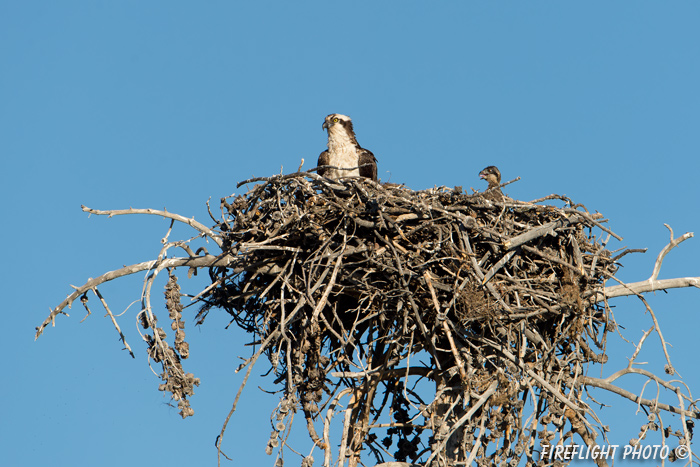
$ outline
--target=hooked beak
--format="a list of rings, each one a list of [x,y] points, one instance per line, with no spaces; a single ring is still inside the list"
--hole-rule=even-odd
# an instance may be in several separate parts
[[[483,171],[479,173],[479,177],[482,179],[486,179],[486,175]]]
[[[330,128],[329,127],[328,121],[324,121],[323,125],[322,126],[322,130],[326,130]]]

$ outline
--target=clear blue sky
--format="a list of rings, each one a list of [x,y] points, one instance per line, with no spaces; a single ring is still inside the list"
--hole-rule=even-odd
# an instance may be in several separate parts
[[[680,233],[700,230],[698,174],[700,170],[700,2],[613,1],[609,2],[238,2],[126,1],[0,2],[0,146],[3,210],[1,288],[4,299],[0,347],[4,385],[0,437],[0,464],[10,466],[215,465],[214,441],[240,382],[237,356],[249,356],[245,335],[224,328],[226,317],[212,315],[201,329],[188,328],[192,357],[185,366],[203,380],[192,403],[196,416],[183,421],[157,389],[158,379],[149,371],[134,319],[138,303],[119,319],[138,359],[130,359],[95,299],[90,300],[94,314],[81,324],[84,312],[78,303],[35,343],[34,328],[77,285],[108,270],[156,257],[168,223],[156,217],[88,218],[79,205],[102,209],[134,207],[164,208],[208,223],[205,203],[236,192],[236,181],[296,169],[302,157],[309,169],[326,144],[321,125],[326,114],[337,112],[352,116],[360,143],[378,157],[380,178],[419,189],[440,185],[484,188],[477,174],[485,165],[499,165],[505,179],[523,177],[506,192],[523,201],[554,193],[565,194],[610,218],[609,226],[625,240],[610,247],[650,248],[646,255],[626,256],[619,278],[630,282],[648,278],[656,255],[669,239],[664,222]],[[700,394],[697,358],[700,290],[676,290],[649,297],[669,342],[672,360],[690,387]],[[272,389],[271,380],[257,380],[249,384],[227,434],[225,451],[240,460],[235,465],[272,465],[264,452],[275,397],[261,393],[256,386]],[[667,256],[660,278],[700,275],[700,239],[695,237]],[[634,405],[608,398],[607,423],[620,429],[610,441],[622,444],[635,437],[644,416],[632,417]],[[637,299],[623,298],[612,302],[627,339],[636,340],[652,322]],[[141,276],[100,288],[116,313],[140,296]],[[634,350],[629,344],[614,344],[605,376],[617,369]],[[663,372],[656,339],[650,339],[649,370]],[[188,283],[182,279],[185,291],[196,293],[205,280]],[[638,391],[643,381],[630,377],[627,387]]]

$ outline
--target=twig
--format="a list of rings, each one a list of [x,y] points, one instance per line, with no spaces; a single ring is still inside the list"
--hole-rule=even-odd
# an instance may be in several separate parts
[[[347,394],[351,394],[353,389],[347,388],[340,392],[333,398],[327,411],[326,416],[324,421],[324,425],[323,436],[325,448],[324,461],[324,467],[330,467],[331,463],[331,456],[330,439],[329,435],[330,431],[330,423],[334,413],[335,408],[340,398]]]
[[[356,403],[356,397],[354,392],[348,404],[348,407],[345,411],[344,418],[343,431],[339,450],[338,463],[339,467],[343,467],[345,463],[346,453],[347,448],[348,444],[348,440],[350,429],[352,412],[353,408]]]
[[[537,255],[549,261],[566,267],[570,269],[574,272],[578,274],[580,273],[579,269],[565,261],[552,256],[540,251],[533,247],[527,245],[523,245],[520,247],[524,250]]]
[[[656,331],[660,339],[663,351],[667,361],[667,365],[665,370],[667,374],[672,375],[676,372],[670,360],[670,357],[667,350],[667,345],[654,312],[653,311],[646,300],[640,295],[637,296],[643,303],[650,314],[652,318],[654,325]]]
[[[231,409],[228,414],[223,425],[220,433],[216,440],[215,445],[217,449],[217,458],[218,466],[222,465],[220,457],[222,453],[221,446],[226,429],[231,417],[235,411],[240,397],[255,364],[260,355],[267,349],[267,345],[279,334],[273,331],[261,345],[259,349],[249,361],[249,367],[236,395]]]
[[[670,240],[669,244],[664,247],[657,257],[652,273],[649,279],[648,279],[650,283],[656,281],[664,258],[671,250],[679,245],[684,241],[694,236],[694,232],[688,232],[679,237],[675,239],[673,237],[673,229],[667,224],[663,224],[670,232]]]
[[[134,354],[128,343],[126,342],[125,337],[122,332],[115,318],[97,287],[92,288],[92,290],[99,299],[105,309],[111,320],[120,337],[120,339],[123,343],[125,347],[128,351],[132,358],[136,358]]]
[[[451,431],[455,431],[474,415],[479,408],[485,404],[488,400],[496,391],[498,387],[498,381],[493,381],[487,389],[471,407],[470,410],[451,426]],[[424,465],[430,465],[430,463],[435,457],[439,453],[443,450],[448,441],[449,437],[445,437],[440,443],[437,448],[433,450],[433,452]],[[470,460],[465,464],[470,466]]]
[[[556,229],[566,226],[570,221],[567,219],[559,219],[559,220],[545,224],[537,228],[530,230],[519,235],[504,242],[504,247],[508,250],[512,249],[538,238],[547,235],[556,235]]]
[[[482,281],[482,285],[489,281],[517,252],[516,248],[507,253],[495,264],[484,274]]]
[[[464,381],[467,377],[462,360],[457,349],[449,327],[443,318],[442,323],[443,329],[448,339],[450,346],[461,376]],[[442,314],[438,300],[428,271],[425,270],[423,276],[430,290],[434,306],[439,319]]]
[[[317,321],[320,311],[324,308],[329,295],[335,283],[338,271],[342,263],[342,259],[343,257],[342,253],[346,247],[344,242],[342,251],[338,257],[329,282],[321,298],[318,302],[314,310],[312,317],[312,322]]]
[[[583,384],[604,389],[628,399],[636,403],[650,407],[657,407],[662,410],[675,414],[682,414],[688,417],[697,419],[700,418],[700,412],[683,410],[676,407],[653,400],[642,398],[626,390],[607,382],[606,380],[582,375],[580,379]],[[637,371],[629,371],[633,373]]]

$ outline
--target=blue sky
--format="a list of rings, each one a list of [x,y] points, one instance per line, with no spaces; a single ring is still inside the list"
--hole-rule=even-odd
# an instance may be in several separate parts
[[[213,314],[202,329],[187,328],[192,356],[185,367],[203,380],[192,402],[196,415],[183,421],[157,389],[158,379],[149,371],[134,319],[137,303],[119,321],[138,358],[131,360],[93,298],[93,315],[80,324],[84,310],[78,305],[34,343],[33,330],[72,288],[104,272],[157,256],[168,222],[154,217],[88,218],[79,205],[102,209],[137,207],[163,208],[208,223],[205,201],[240,192],[234,185],[242,179],[295,170],[303,157],[309,169],[326,145],[321,125],[326,114],[337,112],[352,116],[359,141],[379,158],[379,178],[421,189],[437,185],[484,188],[477,174],[485,165],[499,165],[505,179],[523,177],[505,191],[523,201],[558,192],[603,213],[623,240],[610,247],[650,248],[648,254],[626,256],[618,278],[631,282],[648,278],[658,251],[668,242],[667,223],[679,234],[700,230],[698,213],[700,154],[700,2],[640,1],[608,2],[258,2],[0,2],[0,193],[4,202],[2,287],[5,314],[0,338],[5,386],[0,438],[1,465],[140,465],[148,463],[214,465],[217,456],[213,445],[242,377],[232,372],[248,351],[245,334],[224,328],[227,318]],[[697,362],[698,290],[674,290],[649,297],[669,343],[672,361],[690,387],[700,391]],[[275,397],[261,393],[256,386],[272,389],[271,382],[260,378],[248,386],[227,433],[224,449],[242,465],[272,465],[264,452]],[[695,237],[667,256],[660,278],[700,275],[700,240]],[[621,298],[612,302],[626,338],[636,341],[652,322],[637,299]],[[634,404],[608,398],[608,424],[621,430],[610,441],[622,445],[635,436],[645,416],[633,418]],[[140,295],[142,276],[101,287],[114,312],[119,314]],[[630,344],[614,343],[604,376],[616,371],[634,351]],[[648,369],[663,372],[656,339],[649,339]],[[185,292],[196,293],[205,280],[184,281]],[[644,381],[630,378],[627,388],[638,391]],[[187,238],[187,229],[172,233]]]

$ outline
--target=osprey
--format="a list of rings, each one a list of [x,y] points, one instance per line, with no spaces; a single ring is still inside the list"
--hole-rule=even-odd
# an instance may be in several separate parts
[[[332,168],[323,168],[318,170],[319,175],[334,179],[349,177],[365,177],[377,182],[377,162],[372,152],[359,146],[355,135],[350,117],[339,114],[330,114],[325,119],[321,129],[328,130],[328,149],[322,152],[318,159],[318,166],[332,166],[347,170],[340,170]]]
[[[487,189],[482,196],[494,201],[503,201],[503,195],[500,188],[501,176],[499,169],[495,166],[488,166],[479,173],[480,178],[485,179],[488,183]]]

